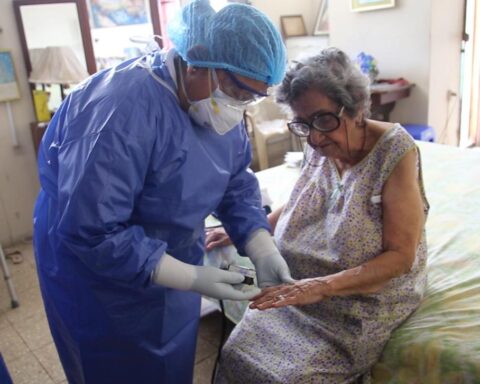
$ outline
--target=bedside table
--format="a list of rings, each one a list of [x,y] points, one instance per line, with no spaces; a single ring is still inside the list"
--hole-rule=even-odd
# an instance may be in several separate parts
[[[390,121],[390,113],[394,108],[397,101],[410,96],[411,89],[415,85],[411,83],[403,85],[381,83],[379,84],[372,84],[370,88],[371,94],[371,118],[375,120],[384,121]]]
[[[40,143],[44,133],[49,123],[50,122],[31,122],[30,125],[33,142],[34,143],[35,155],[37,156]]]

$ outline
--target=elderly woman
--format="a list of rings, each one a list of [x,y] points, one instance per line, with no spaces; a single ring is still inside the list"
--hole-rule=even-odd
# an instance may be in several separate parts
[[[424,228],[428,206],[423,190],[419,152],[413,140],[400,124],[368,120],[369,100],[368,81],[341,50],[330,48],[290,68],[278,91],[277,99],[291,108],[294,118],[288,125],[293,134],[307,138],[308,145],[303,169],[286,206],[269,216],[276,241],[296,280],[294,284],[266,288],[256,298],[240,323],[233,331],[223,350],[216,383],[354,383],[370,381],[370,368],[378,359],[391,334],[417,307],[423,295],[425,284],[426,246]],[[213,234],[207,240],[209,248],[225,240]]]

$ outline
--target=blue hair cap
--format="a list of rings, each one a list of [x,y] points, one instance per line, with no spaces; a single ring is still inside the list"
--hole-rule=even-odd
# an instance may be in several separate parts
[[[264,82],[270,86],[281,82],[285,74],[287,62],[286,50],[279,32],[267,16],[252,6],[241,4],[230,4],[223,8],[219,12],[215,12],[208,0],[194,0],[183,8],[179,14],[169,23],[168,34],[177,51],[187,63],[194,66],[225,69],[243,76]]]

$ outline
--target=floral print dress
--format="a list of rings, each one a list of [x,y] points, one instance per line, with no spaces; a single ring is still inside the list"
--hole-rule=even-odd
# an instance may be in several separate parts
[[[392,331],[402,323],[418,306],[425,288],[426,243],[424,234],[418,248],[414,265],[409,273],[393,279],[378,293],[365,295],[335,296],[315,304],[298,307],[292,306],[264,311],[248,310],[242,320],[233,331],[223,350],[216,383],[299,383],[370,383],[370,367],[377,361]],[[275,239],[291,270],[293,279],[301,279],[329,275],[358,266],[376,257],[383,251],[383,234],[381,197],[383,187],[396,165],[410,150],[417,150],[413,138],[397,123],[381,136],[372,150],[362,161],[349,169],[340,177],[334,162],[310,149],[307,153],[307,162],[276,227]],[[426,213],[429,207],[423,189],[419,155],[417,163],[420,187]]]

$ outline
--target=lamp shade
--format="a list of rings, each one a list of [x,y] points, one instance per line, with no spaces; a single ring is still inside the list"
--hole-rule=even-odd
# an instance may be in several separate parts
[[[29,78],[29,82],[33,83],[52,84],[77,84],[89,76],[86,70],[75,54],[71,47],[65,46],[52,46],[44,48],[31,50],[32,71]]]

